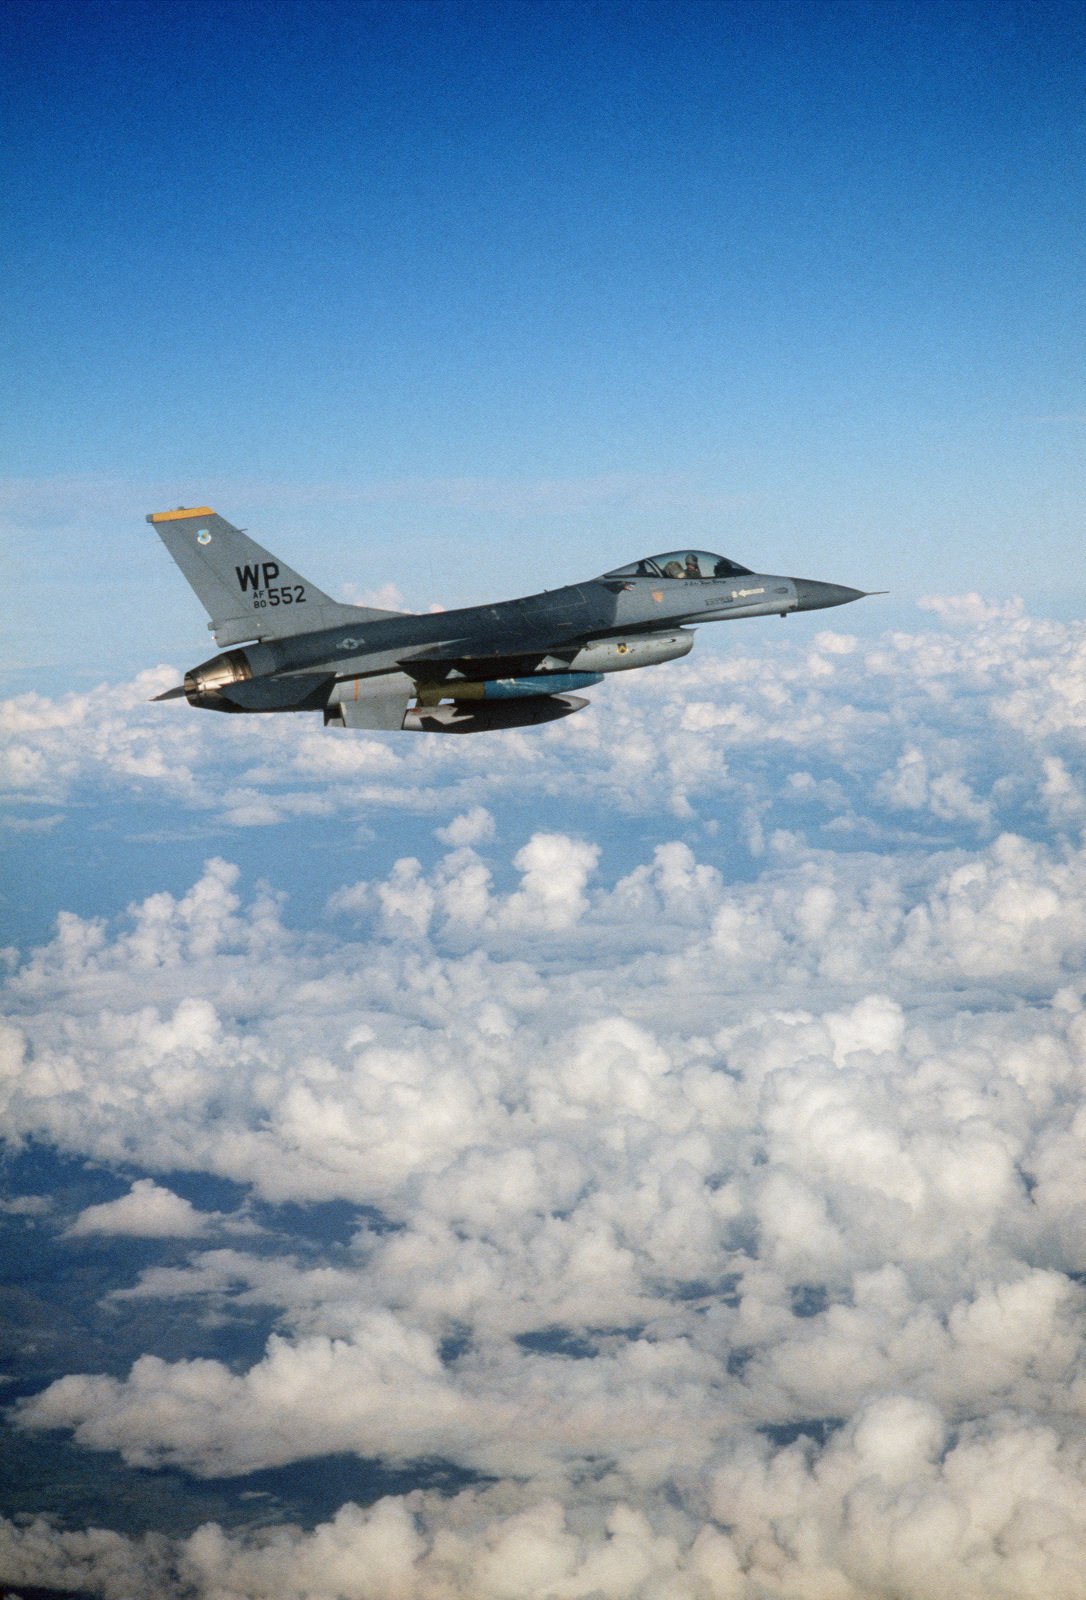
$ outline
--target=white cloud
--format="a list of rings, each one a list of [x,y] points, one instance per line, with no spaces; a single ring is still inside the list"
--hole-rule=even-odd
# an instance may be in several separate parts
[[[115,923],[69,914],[10,977],[0,1053],[0,1131],[101,1160],[220,1174],[271,1200],[341,1199],[382,1210],[338,1257],[213,1248],[195,1231],[188,1262],[150,1267],[114,1297],[273,1307],[277,1331],[251,1366],[143,1357],[125,1374],[70,1373],[22,1404],[24,1425],[68,1427],[85,1446],[212,1476],[344,1449],[398,1464],[436,1456],[495,1481],[450,1497],[421,1491],[258,1537],[209,1527],[168,1546],[33,1526],[3,1528],[9,1582],[98,1585],[104,1593],[221,1596],[380,1595],[902,1600],[1077,1597],[1086,1556],[1080,1414],[1086,1388],[1083,1101],[1086,862],[1077,807],[1082,630],[1014,615],[971,617],[969,633],[892,634],[872,647],[833,633],[780,660],[709,656],[651,679],[607,685],[608,723],[590,713],[533,740],[323,743],[320,731],[194,733],[191,805],[288,808],[321,791],[337,816],[366,801],[433,812],[439,854],[402,856],[338,887],[328,909],[351,916],[348,935],[290,928],[273,893],[247,894],[236,868],[216,858],[186,894],[151,894]],[[509,825],[499,799],[557,795],[567,822]],[[614,868],[607,829],[640,809],[655,826]],[[53,712],[32,706],[18,736],[49,769]],[[186,1205],[149,1177],[106,1212]],[[726,832],[759,829],[764,853],[752,864]]]
[[[134,1464],[150,1466],[176,1460],[205,1473],[233,1473],[346,1449],[404,1458],[441,1452],[441,1443],[465,1418],[466,1404],[445,1375],[432,1340],[384,1311],[374,1311],[362,1319],[351,1342],[316,1336],[290,1341],[272,1337],[264,1360],[239,1377],[214,1360],[167,1363],[151,1355],[139,1358],[125,1383],[102,1376],[70,1376],[57,1381],[22,1414],[33,1426],[73,1426],[77,1440],[94,1448],[119,1448]]]
[[[158,668],[129,683],[51,700],[31,693],[0,705],[0,782],[22,804],[63,804],[92,784],[109,793],[156,798],[235,828],[277,827],[301,815],[370,823],[375,810],[429,814],[464,836],[441,841],[479,847],[493,835],[470,833],[505,800],[560,799],[565,816],[590,804],[628,816],[670,814],[685,821],[718,818],[722,802],[756,819],[767,806],[786,813],[773,826],[872,830],[908,827],[962,838],[1019,824],[1022,806],[1044,809],[1036,776],[1047,759],[1070,760],[1086,723],[1086,634],[1081,623],[1061,624],[979,608],[960,630],[886,634],[876,643],[825,630],[791,639],[744,627],[706,633],[691,658],[645,673],[618,675],[595,690],[591,710],[548,728],[465,740],[328,732],[317,717],[215,717],[179,703],[150,704],[150,696],[179,677],[176,668]],[[924,759],[923,782],[894,792],[893,775],[917,753]],[[798,768],[820,787],[803,796],[787,781]],[[902,812],[890,825],[879,819],[880,799]],[[837,782],[840,800],[831,804],[825,784]]]
[[[133,1183],[128,1194],[114,1201],[88,1206],[78,1215],[66,1231],[68,1238],[95,1234],[109,1234],[147,1237],[197,1237],[221,1219],[218,1213],[201,1213],[187,1200],[150,1179],[140,1179]]]
[[[421,864],[416,858],[401,858],[394,866],[389,878],[377,886],[375,893],[379,905],[382,931],[392,935],[398,934],[424,936],[428,931],[435,901],[433,890],[423,876]]]
[[[867,1598],[908,1592],[916,1551],[940,1527],[915,1593],[1070,1594],[1066,1577],[1081,1538],[1067,1426],[1081,1388],[1081,1268],[1074,1228],[1064,1225],[1076,1181],[1069,1095],[1081,1080],[1082,1008],[1073,924],[1034,914],[1016,885],[1049,886],[1066,910],[1081,896],[1078,858],[1012,840],[947,866],[908,863],[894,883],[885,861],[805,857],[731,889],[685,845],[664,846],[612,888],[586,898],[590,855],[563,841],[520,853],[521,887],[497,894],[480,934],[491,928],[502,955],[448,954],[415,922],[406,939],[389,926],[379,887],[409,885],[408,907],[429,887],[429,928],[447,914],[440,896],[474,855],[457,847],[430,872],[406,866],[374,888],[377,939],[358,956],[285,933],[265,903],[259,916],[239,905],[234,873],[216,863],[194,893],[135,906],[128,931],[70,921],[10,987],[33,1043],[29,1067],[9,1105],[14,1131],[50,1126],[51,1137],[99,1154],[118,1133],[147,1160],[206,1167],[254,1183],[269,1195],[346,1195],[383,1206],[402,1226],[357,1238],[357,1261],[332,1271],[223,1250],[197,1254],[189,1268],[151,1269],[133,1291],[280,1305],[283,1330],[244,1374],[217,1363],[142,1359],[125,1378],[61,1378],[21,1409],[34,1426],[69,1427],[90,1448],[111,1448],[148,1467],[163,1461],[210,1475],[343,1449],[393,1461],[440,1455],[516,1490],[344,1510],[316,1533],[276,1535],[282,1594],[300,1594],[382,1529],[403,1594],[531,1594],[527,1573],[572,1594],[654,1595],[657,1584],[743,1595],[849,1583]],[[268,1556],[240,1535],[207,1530],[173,1550],[205,1594],[228,1572],[238,1594],[266,1594]],[[552,861],[552,874],[574,859],[577,914],[505,920],[504,909]],[[990,930],[984,972],[1010,982],[1007,1003],[946,1007],[972,949],[972,918]],[[1030,1494],[1009,1496],[992,1461],[1032,1459],[1049,1487],[1062,1543],[1030,1521]],[[10,1531],[21,1573],[68,1571],[70,1535]],[[822,1448],[772,1443],[754,1430],[799,1418],[851,1418]],[[165,1137],[133,1087],[167,1061],[182,1085]],[[578,1361],[517,1345],[517,1336],[568,1327],[596,1354]],[[849,938],[882,964],[887,988],[849,998]],[[1020,1011],[1016,987],[1045,969],[1066,973],[1052,1008]],[[622,1468],[585,1489],[577,1463],[616,1458]],[[462,1357],[444,1363],[437,1348],[448,1330],[470,1331]],[[806,1517],[819,1558],[780,1530]],[[718,954],[727,913],[743,932]],[[140,1566],[137,1545],[108,1555]]]
[[[327,910],[334,915],[354,916],[367,912],[372,906],[374,898],[371,886],[363,880],[350,885],[346,885],[335,891],[327,900]]]
[[[493,816],[484,806],[473,806],[467,811],[453,818],[446,826],[435,829],[435,838],[452,847],[476,846],[494,838],[496,829]]]
[[[823,630],[815,636],[814,642],[816,649],[827,655],[852,655],[859,647],[860,642],[858,638],[852,635],[841,634],[831,630]]]
[[[343,599],[348,603],[395,612],[404,612],[408,610],[403,594],[396,583],[389,581],[378,587],[364,588],[354,583],[347,583],[340,586]]]
[[[34,1217],[47,1215],[53,1208],[52,1197],[45,1195],[23,1195],[0,1201],[0,1214]]]
[[[522,875],[521,887],[502,906],[501,922],[504,927],[553,932],[571,928],[587,909],[586,885],[599,859],[599,847],[557,833],[535,833],[512,861]]]
[[[949,625],[975,625],[995,622],[1008,623],[1021,619],[1025,613],[1024,603],[1019,596],[1006,601],[986,601],[978,592],[972,591],[965,594],[953,596],[932,595],[921,597],[917,603],[920,609],[931,612]]]
[[[1085,1551],[1075,1485],[1084,1464],[1081,1442],[1062,1441],[1048,1428],[1016,1428],[1005,1421],[965,1428],[948,1450],[943,1420],[928,1407],[905,1396],[889,1396],[866,1405],[847,1429],[816,1457],[798,1447],[776,1454],[765,1444],[741,1452],[718,1472],[712,1501],[716,1516],[742,1528],[737,1550],[746,1570],[747,1594],[837,1593],[930,1600],[949,1592],[976,1600],[995,1594],[1015,1599],[1050,1594],[1071,1598],[1075,1592],[1074,1569]]]
[[[888,774],[876,785],[875,794],[895,807],[917,811],[928,809],[938,818],[949,821],[960,820],[988,828],[992,819],[991,803],[978,801],[960,772],[946,771],[931,774],[926,756],[911,744],[902,753],[892,774]]]
[[[833,1595],[855,1600],[940,1600],[948,1593],[975,1600],[1078,1600],[1086,1548],[1082,1535],[1081,1485],[1086,1459],[1080,1438],[1062,1440],[1046,1426],[1016,1428],[1004,1418],[967,1426],[951,1437],[934,1409],[903,1394],[874,1399],[820,1450],[807,1439],[781,1449],[752,1433],[741,1434],[710,1470],[700,1518],[659,1495],[637,1503],[558,1478],[549,1492],[529,1494],[516,1485],[464,1492],[446,1501],[431,1493],[385,1498],[367,1510],[349,1503],[307,1534],[295,1526],[234,1534],[209,1523],[184,1540],[125,1540],[101,1530],[74,1534],[38,1521],[22,1527],[0,1519],[0,1561],[16,1582],[86,1586],[115,1600],[179,1600],[181,1594],[287,1600],[328,1593],[350,1600],[643,1600],[776,1600]]]

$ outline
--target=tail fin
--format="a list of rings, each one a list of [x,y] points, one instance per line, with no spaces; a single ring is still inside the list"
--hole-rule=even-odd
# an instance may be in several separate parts
[[[146,520],[154,526],[166,548],[208,612],[210,629],[219,645],[229,645],[253,639],[282,637],[348,622],[357,623],[397,614],[337,602],[207,507],[150,514]]]

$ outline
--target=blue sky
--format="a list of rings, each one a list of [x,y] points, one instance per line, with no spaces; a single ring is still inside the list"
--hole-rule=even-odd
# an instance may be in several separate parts
[[[0,684],[0,1265],[0,1586],[151,1600],[390,1600],[846,1600],[1077,1600],[1086,1563],[1084,1042],[1086,1038],[1086,627],[1082,615],[1083,24],[1066,5],[14,4],[4,9],[7,329],[2,526],[10,620]],[[528,593],[676,545],[716,549],[761,568],[893,592],[844,609],[702,630],[688,658],[601,684],[586,711],[550,726],[462,740],[324,729],[319,716],[222,717],[151,699],[212,650],[200,608],[143,517],[173,505],[210,503],[334,594],[413,609]]]
[[[1019,6],[201,5],[13,5],[4,18],[15,70],[8,111],[9,508],[13,569],[34,613],[18,643],[69,669],[82,665],[67,636],[68,604],[149,609],[114,647],[134,670],[160,636],[167,655],[185,639],[141,517],[159,505],[213,501],[226,515],[312,554],[315,579],[372,587],[393,577],[413,605],[528,591],[688,537],[762,567],[889,589],[903,608],[927,589],[1017,593],[1067,613],[1082,509],[1082,146],[1080,21],[1069,6]]]

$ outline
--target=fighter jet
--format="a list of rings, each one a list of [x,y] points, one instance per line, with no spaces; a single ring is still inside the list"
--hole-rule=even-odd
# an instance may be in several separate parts
[[[210,616],[208,627],[218,645],[232,647],[186,672],[183,684],[155,698],[167,700],[184,696],[192,706],[232,713],[319,711],[328,727],[466,734],[545,723],[586,708],[582,692],[600,683],[605,674],[649,666],[686,656],[701,623],[828,608],[858,600],[866,592],[825,582],[760,574],[721,555],[687,548],[637,560],[594,578],[520,599],[420,615],[339,603],[206,506],[155,513],[147,517]]]

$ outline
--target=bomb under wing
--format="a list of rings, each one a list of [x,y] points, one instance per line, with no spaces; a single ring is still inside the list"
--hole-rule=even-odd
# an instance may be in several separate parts
[[[654,665],[687,655],[701,623],[825,608],[861,599],[865,591],[809,580],[758,574],[725,557],[689,548],[641,559],[592,579],[522,599],[420,615],[339,603],[206,506],[152,514],[147,518],[209,614],[209,629],[224,651],[186,672],[183,684],[155,698],[183,698],[196,707],[234,713],[320,711],[327,726],[460,733],[535,725],[585,709],[582,691],[595,686],[609,673]]]

